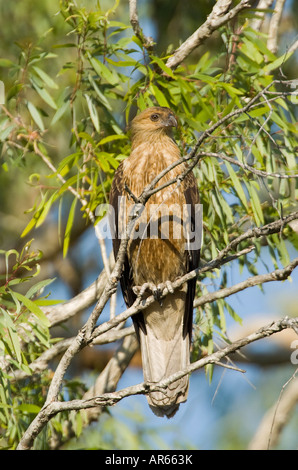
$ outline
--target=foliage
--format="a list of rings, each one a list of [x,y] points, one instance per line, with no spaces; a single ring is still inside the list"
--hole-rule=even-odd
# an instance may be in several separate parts
[[[266,86],[273,99],[261,94],[253,109],[228,121],[205,140],[203,151],[207,153],[222,154],[267,173],[292,174],[297,168],[294,106],[282,83],[272,83],[275,78],[283,78],[281,71],[291,54],[275,55],[267,49],[265,38],[255,32],[242,17],[239,35],[235,36],[230,24],[221,28],[219,34],[225,50],[217,54],[204,53],[195,64],[190,60],[173,71],[166,66],[167,57],[145,48],[139,37],[135,36],[128,22],[117,19],[119,0],[104,11],[98,4],[94,10],[65,1],[60,2],[59,22],[63,18],[65,31],[63,40],[57,44],[52,30],[35,42],[17,44],[20,53],[13,58],[0,57],[0,66],[5,76],[6,100],[0,115],[1,168],[9,180],[16,173],[25,174],[35,197],[31,207],[27,207],[27,224],[20,235],[25,240],[46,223],[53,212],[58,215],[64,258],[69,254],[73,230],[78,216],[86,219],[86,224],[97,224],[96,207],[107,201],[114,170],[130,151],[129,135],[125,127],[134,112],[153,105],[170,106],[179,117],[180,123],[176,138],[184,155],[191,151],[199,135],[232,111],[241,109]],[[30,364],[52,345],[50,325],[41,307],[52,303],[40,293],[51,281],[38,279],[40,253],[30,252],[30,243],[26,243],[22,251],[12,249],[0,252],[6,268],[1,280],[0,350],[7,363],[0,374],[1,388],[0,426],[7,447],[15,447],[33,414],[40,409],[50,377],[50,372],[42,372],[40,380],[14,382],[14,372],[18,369],[30,374]],[[262,225],[291,212],[297,205],[297,180],[257,176],[238,165],[210,155],[201,157],[195,170],[204,211],[204,238],[202,258],[208,262],[235,237],[250,227]],[[230,315],[237,321],[241,321],[225,299],[207,305],[196,312],[195,356],[212,352],[214,334],[225,335],[226,315]],[[266,238],[273,266],[286,265],[289,261],[286,238],[297,248],[297,234],[287,227],[280,236],[275,234]],[[245,266],[252,275],[256,275],[256,260],[261,259],[264,239],[256,240],[253,254],[239,260],[240,272]],[[200,288],[204,292],[226,284],[226,267],[207,276]],[[62,204],[69,208],[66,223],[62,220]],[[52,425],[63,434],[62,426],[58,420]],[[79,396],[79,386],[75,389],[74,396]],[[29,280],[30,288],[24,290]]]

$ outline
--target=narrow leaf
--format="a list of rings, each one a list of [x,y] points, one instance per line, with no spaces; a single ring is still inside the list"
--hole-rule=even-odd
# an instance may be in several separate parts
[[[29,111],[34,121],[37,125],[41,131],[44,131],[45,129],[43,121],[36,107],[30,102],[28,102],[27,105]]]
[[[50,322],[44,313],[33,301],[29,299],[25,296],[18,292],[14,292],[14,296],[20,300],[28,309],[31,313],[32,313],[40,320],[42,324],[48,327],[50,326]]]
[[[77,198],[74,198],[70,209],[66,227],[64,239],[63,248],[63,257],[66,257],[68,250],[70,242],[70,238],[72,226],[73,224],[76,206],[77,202]]]

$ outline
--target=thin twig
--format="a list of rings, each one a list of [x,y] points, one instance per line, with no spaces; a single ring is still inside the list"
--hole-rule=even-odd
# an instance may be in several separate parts
[[[261,170],[259,170],[245,163],[240,162],[237,160],[222,153],[222,152],[218,153],[214,152],[200,152],[197,156],[204,157],[202,156],[218,158],[227,161],[232,164],[233,164],[258,176],[282,179],[287,179],[298,178],[298,174],[289,175],[278,173],[274,173],[268,172]]]

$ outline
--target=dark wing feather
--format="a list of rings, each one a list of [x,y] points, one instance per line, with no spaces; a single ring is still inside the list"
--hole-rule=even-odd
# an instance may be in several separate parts
[[[116,261],[121,241],[119,234],[119,228],[118,224],[119,220],[119,197],[124,195],[123,163],[121,163],[115,173],[109,196],[109,201],[110,205],[113,209],[109,214],[110,224],[113,234],[113,252]],[[126,254],[123,266],[122,275],[120,279],[120,284],[125,303],[129,308],[135,302],[136,296],[132,289],[133,281],[132,271]],[[146,330],[142,313],[140,313],[133,316],[133,321],[137,335],[138,335],[138,328],[142,328],[143,332],[146,333]]]
[[[193,233],[195,229],[195,205],[199,203],[199,194],[196,180],[193,173],[191,171],[186,177],[184,181],[184,193],[186,204],[189,204],[191,207],[191,229]],[[185,309],[184,326],[184,331],[183,329],[184,338],[188,333],[191,341],[192,334],[193,312],[193,303],[195,295],[196,285],[196,277],[188,282],[188,288],[187,292]],[[198,268],[200,259],[200,249],[187,251],[187,272],[189,272],[197,268]]]

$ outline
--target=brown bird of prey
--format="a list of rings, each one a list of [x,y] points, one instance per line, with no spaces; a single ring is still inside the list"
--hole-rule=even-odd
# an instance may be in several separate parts
[[[190,271],[198,267],[200,250],[189,246],[188,235],[183,227],[183,206],[191,208],[189,230],[194,231],[194,206],[200,202],[194,173],[189,172],[181,182],[168,186],[151,196],[136,224],[135,231],[130,237],[120,283],[127,307],[131,306],[140,292],[146,297],[153,294],[156,300],[146,309],[133,316],[133,321],[141,348],[144,381],[152,385],[189,366],[190,346],[192,330],[193,304],[196,280],[192,279],[174,292],[172,285],[173,281]],[[151,107],[138,114],[131,122],[131,135],[132,147],[130,156],[120,164],[115,174],[110,194],[110,203],[113,208],[115,232],[113,242],[113,250],[116,259],[121,240],[120,220],[127,222],[130,211],[134,204],[131,193],[138,198],[146,186],[163,170],[181,158],[180,151],[172,136],[172,127],[177,127],[177,118],[168,107]],[[189,378],[185,376],[172,383],[165,389],[148,393],[147,399],[152,411],[158,416],[172,417],[179,408],[179,404],[186,401],[188,392]],[[180,174],[187,166],[183,163],[170,170],[157,184],[162,185]],[[167,286],[169,292],[164,298],[160,299],[160,285]]]

